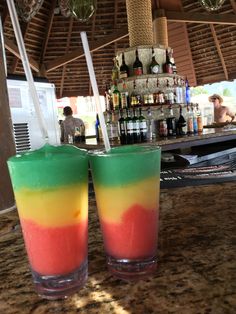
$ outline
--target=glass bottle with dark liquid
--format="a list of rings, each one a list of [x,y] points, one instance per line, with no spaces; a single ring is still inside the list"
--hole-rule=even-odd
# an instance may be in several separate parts
[[[120,114],[118,122],[118,127],[119,133],[120,143],[123,145],[127,143],[126,135],[125,118],[123,116],[123,112],[124,111],[120,110]]]
[[[169,115],[166,120],[167,122],[168,137],[169,136],[175,136],[176,134],[176,120],[173,113],[173,109],[171,105],[169,108]]]
[[[133,133],[134,143],[139,143],[141,142],[140,125],[140,121],[139,117],[136,116],[136,111],[137,110],[133,109],[133,119],[132,117],[133,123]]]
[[[120,79],[124,79],[129,77],[129,69],[125,62],[125,57],[123,52],[122,54],[122,63],[120,67],[120,73],[119,75]]]
[[[139,58],[138,51],[136,48],[136,57],[135,61],[133,65],[133,74],[136,76],[142,75],[143,73],[143,65]]]
[[[160,70],[160,66],[157,61],[156,62],[154,48],[152,48],[152,60],[150,66],[149,65],[150,70],[150,74],[157,74],[161,71],[158,70]]]
[[[142,114],[142,108],[139,108],[139,118],[140,128],[140,132],[141,142],[146,142],[147,140],[147,121],[143,115]]]
[[[133,121],[130,115],[130,111],[129,110],[125,111],[127,112],[127,116],[125,120],[126,136],[126,140],[127,144],[132,144],[134,143],[133,130]]]

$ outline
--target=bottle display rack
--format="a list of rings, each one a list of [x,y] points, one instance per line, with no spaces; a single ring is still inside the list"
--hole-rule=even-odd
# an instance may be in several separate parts
[[[172,50],[159,46],[139,46],[119,51],[114,59],[114,66],[112,70],[112,87],[108,90],[106,87],[105,97],[106,107],[105,118],[109,138],[111,142],[119,142],[122,144],[129,144],[138,143],[155,140],[159,137],[180,136],[202,132],[202,120],[200,111],[197,105],[186,106],[189,101],[187,97],[187,87],[185,78],[177,73]],[[99,129],[95,132],[99,134]]]

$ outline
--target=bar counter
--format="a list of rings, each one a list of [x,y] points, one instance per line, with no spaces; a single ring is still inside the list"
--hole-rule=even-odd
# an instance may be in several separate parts
[[[181,148],[185,148],[203,145],[214,143],[218,143],[227,141],[236,140],[236,125],[231,125],[228,129],[226,125],[225,128],[205,128],[202,133],[192,135],[180,136],[164,138],[159,138],[151,143],[154,145],[158,145],[162,147],[162,151],[166,151]],[[91,149],[97,149],[104,148],[104,144],[101,142],[97,143],[96,138],[88,138],[85,143],[79,143],[75,145],[82,148]],[[117,143],[110,144],[115,146],[120,145]]]
[[[89,221],[89,278],[85,287],[77,293],[67,299],[55,301],[42,300],[34,291],[16,211],[0,215],[0,313],[9,314],[27,314],[64,313],[68,314],[81,313],[92,313],[147,314],[152,313],[211,314],[236,314],[236,308],[236,182],[202,186],[161,190],[160,215],[159,247],[158,251],[159,265],[155,274],[149,279],[133,283],[123,282],[111,276],[106,270],[105,259],[96,211],[96,205],[94,197],[90,195],[89,206],[90,210]]]

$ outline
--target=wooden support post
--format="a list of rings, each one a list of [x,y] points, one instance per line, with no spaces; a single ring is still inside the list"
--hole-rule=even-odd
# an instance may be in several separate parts
[[[168,32],[167,19],[165,15],[165,11],[160,9],[159,9],[153,22],[153,39],[155,44],[163,45],[164,47],[168,47]]]
[[[153,45],[153,41],[152,20],[152,7],[151,0],[126,0],[127,16],[128,23],[129,37],[130,47],[138,46],[143,45]]]
[[[10,156],[15,155],[15,147],[14,140],[12,123],[11,119],[9,103],[7,90],[6,77],[4,66],[3,55],[3,48],[0,43],[0,210],[1,210],[14,206],[14,197],[13,192],[6,161]]]

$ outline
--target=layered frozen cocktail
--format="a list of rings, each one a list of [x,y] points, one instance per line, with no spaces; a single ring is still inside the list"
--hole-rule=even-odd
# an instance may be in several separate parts
[[[10,158],[8,164],[24,238],[26,248],[37,292],[44,297],[52,299],[64,297],[74,292],[85,284],[87,277],[87,240],[88,218],[88,159],[85,151],[69,145],[55,147],[46,145],[38,150],[21,154]]]
[[[144,145],[146,146],[133,145],[113,148],[108,153],[100,151],[90,153],[90,159],[97,203],[98,211],[107,259],[108,267],[113,274],[118,277],[127,280],[134,280],[152,273],[156,268],[157,261],[156,257],[157,251],[158,222],[159,206],[160,163],[160,147]]]

